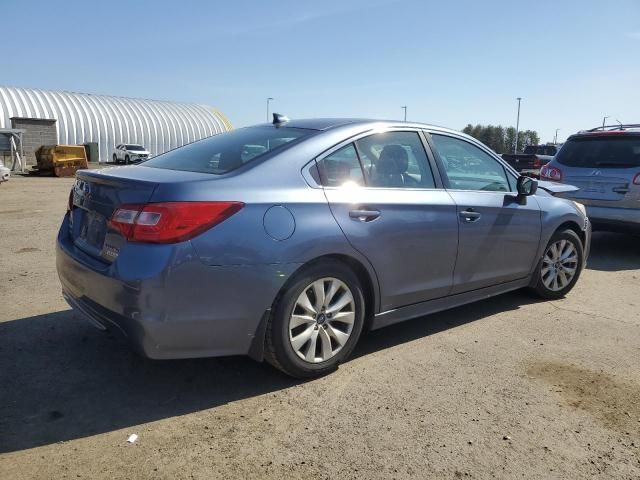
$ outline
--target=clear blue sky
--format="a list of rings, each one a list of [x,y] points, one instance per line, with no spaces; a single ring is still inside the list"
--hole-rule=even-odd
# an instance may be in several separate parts
[[[0,66],[0,85],[44,88],[212,104],[225,113],[236,127],[264,121],[266,96],[274,97],[273,108],[292,117],[344,116],[402,119],[401,105],[408,105],[408,119],[461,129],[468,123],[515,125],[516,97],[522,96],[521,129],[536,129],[545,141],[551,141],[556,128],[560,128],[559,138],[601,122],[604,114],[625,122],[640,122],[640,0],[593,1],[462,1],[432,2],[416,0],[228,1],[123,1],[1,0],[3,56]]]

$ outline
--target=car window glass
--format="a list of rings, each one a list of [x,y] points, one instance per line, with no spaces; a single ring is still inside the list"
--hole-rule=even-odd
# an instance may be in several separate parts
[[[602,136],[594,136],[576,137],[568,140],[556,155],[556,159],[560,164],[572,167],[599,168],[625,168],[640,167],[640,137],[631,135],[610,135]]]
[[[498,161],[477,147],[466,141],[452,137],[433,134],[432,138],[441,159],[445,174],[448,180],[449,188],[465,190],[500,191],[512,191],[512,187],[508,179],[504,168]]]
[[[365,137],[356,141],[358,150],[367,179],[367,185],[374,187],[399,188],[435,188],[435,183],[423,145],[418,132],[386,132]]]
[[[322,185],[332,187],[342,186],[349,183],[353,183],[360,185],[364,185],[364,178],[356,150],[353,144],[349,144],[327,156],[318,162],[318,168],[320,172],[321,181]]]
[[[243,128],[206,138],[168,152],[153,158],[145,162],[143,166],[158,168],[216,174],[223,174],[236,169],[250,162],[275,150],[283,148],[286,144],[293,143],[315,133],[310,130],[287,127],[260,126]]]

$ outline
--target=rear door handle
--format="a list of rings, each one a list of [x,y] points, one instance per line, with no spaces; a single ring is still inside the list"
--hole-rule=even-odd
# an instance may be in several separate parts
[[[473,210],[473,209],[470,208],[460,212],[459,214],[465,222],[470,223],[475,222],[481,218],[481,214],[480,213]]]
[[[357,209],[349,211],[349,216],[353,219],[358,220],[364,222],[368,222],[374,220],[379,217],[381,213],[379,210],[360,209]]]

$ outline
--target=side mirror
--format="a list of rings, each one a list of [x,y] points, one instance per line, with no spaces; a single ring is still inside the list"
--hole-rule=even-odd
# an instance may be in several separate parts
[[[538,181],[530,177],[520,176],[517,181],[517,190],[518,196],[524,197],[533,195],[536,193],[538,186]]]

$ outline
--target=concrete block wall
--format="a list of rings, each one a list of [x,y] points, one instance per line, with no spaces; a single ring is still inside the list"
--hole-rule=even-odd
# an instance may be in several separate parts
[[[23,142],[24,156],[26,160],[26,165],[36,165],[35,151],[42,145],[54,145],[58,143],[57,134],[56,120],[52,119],[36,119],[13,117],[11,120],[13,128],[27,130],[23,135]]]

